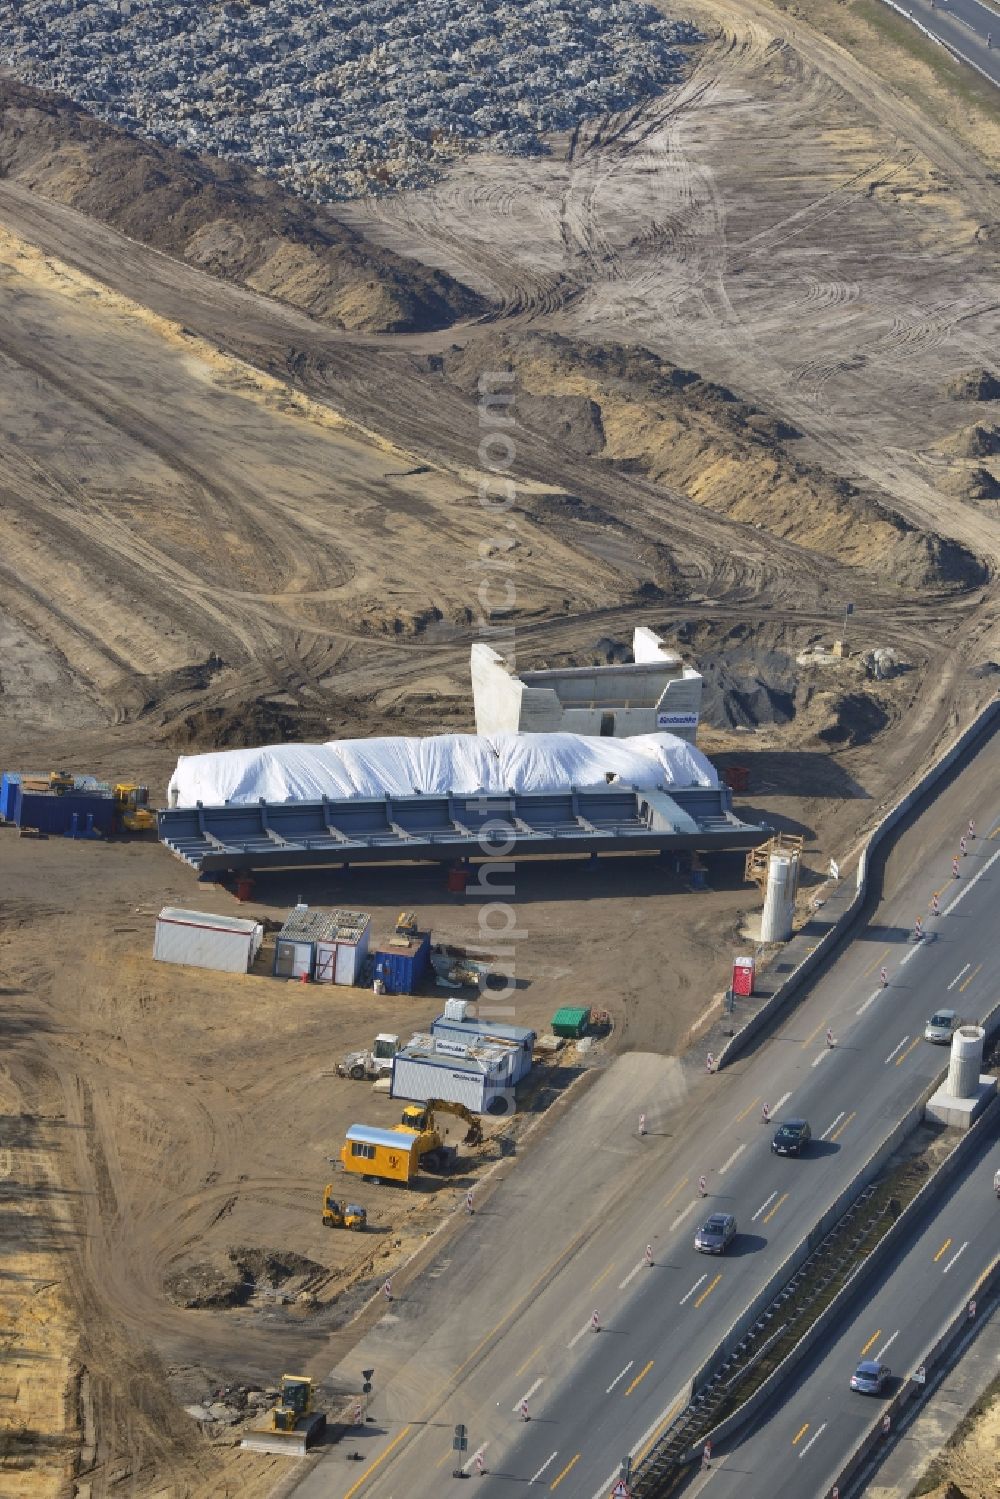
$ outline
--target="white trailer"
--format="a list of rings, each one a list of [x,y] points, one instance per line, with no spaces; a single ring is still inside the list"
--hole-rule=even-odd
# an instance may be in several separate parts
[[[250,968],[263,942],[263,927],[261,923],[246,919],[168,907],[161,910],[156,923],[153,954],[155,960],[234,973],[246,973]]]

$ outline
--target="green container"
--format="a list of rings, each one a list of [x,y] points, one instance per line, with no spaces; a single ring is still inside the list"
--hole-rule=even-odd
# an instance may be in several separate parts
[[[551,1029],[555,1035],[567,1038],[579,1038],[586,1033],[590,1021],[591,1011],[589,1007],[565,1007],[559,1009],[551,1019]]]

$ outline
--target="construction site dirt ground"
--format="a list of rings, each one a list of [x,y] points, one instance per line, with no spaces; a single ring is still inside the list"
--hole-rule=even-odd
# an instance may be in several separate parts
[[[998,513],[998,137],[995,119],[884,39],[862,6],[801,5],[798,13],[706,0],[693,11],[707,35],[679,95],[574,137],[531,163],[472,157],[427,192],[353,206],[343,217],[401,258],[443,267],[494,304],[484,321],[408,335],[348,333],[128,239],[69,206],[78,148],[45,136],[46,173],[0,180],[0,414],[4,451],[0,632],[0,766],[146,779],[157,802],[179,752],[281,739],[473,729],[467,652],[486,627],[503,628],[522,666],[607,660],[645,623],[705,668],[759,659],[763,708],[737,729],[745,678],[725,687],[700,743],[752,772],[744,810],[806,837],[806,894],[996,688]],[[388,1196],[361,1187],[375,1230],[364,1240],[320,1228],[319,1199],[346,1124],[389,1121],[396,1106],[330,1074],[343,1050],[429,1020],[446,992],[406,1001],[154,966],[152,920],[164,903],[236,909],[154,845],[22,840],[0,829],[1,1189],[2,1484],[14,1495],[103,1495],[267,1494],[279,1464],[255,1457],[234,1473],[182,1407],[233,1380],[273,1382],[286,1358],[311,1362],[361,1297],[461,1200],[462,1186]],[[632,860],[619,866],[523,866],[517,874],[516,1019],[543,1026],[559,1003],[597,1003],[615,1016],[609,1046],[680,1051],[725,982],[742,915],[755,902],[735,863],[715,867],[709,893],[690,894],[659,867]],[[368,909],[383,935],[405,907],[443,938],[475,935],[477,906],[446,895],[439,871],[389,871],[261,882],[251,909],[276,919],[297,899]],[[482,506],[478,371],[516,371],[515,509],[499,518]],[[907,668],[890,683],[869,682],[852,664],[794,671],[796,654],[841,632],[848,601],[852,648],[893,647]],[[244,1305],[191,1310],[177,1299],[242,1279],[255,1281]],[[312,1299],[279,1304],[267,1290],[290,1254],[302,1257],[284,1284]]]

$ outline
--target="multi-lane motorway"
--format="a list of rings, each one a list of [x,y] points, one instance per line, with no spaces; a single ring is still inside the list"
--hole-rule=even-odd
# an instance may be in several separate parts
[[[656,1087],[676,1086],[676,1076],[658,1059],[624,1059],[496,1191],[491,1201],[335,1373],[350,1382],[366,1364],[377,1367],[373,1422],[360,1443],[366,1463],[351,1470],[332,1454],[299,1487],[300,1498],[449,1494],[463,1485],[451,1476],[451,1424],[463,1421],[486,1469],[476,1491],[498,1496],[532,1486],[573,1499],[603,1499],[624,1453],[641,1454],[666,1424],[690,1377],[770,1274],[779,1266],[946,1062],[946,1054],[920,1039],[925,1018],[946,1000],[971,1019],[994,1003],[992,916],[1000,889],[1000,804],[988,745],[956,779],[907,846],[918,855],[864,929],[770,1041],[749,1058],[680,1098],[655,1097]],[[775,1114],[807,1116],[816,1139],[806,1159],[773,1157],[760,1108],[766,1100]],[[699,1257],[690,1243],[700,1215],[714,1206],[736,1213],[742,1234],[722,1260]],[[954,880],[950,861],[970,815],[979,831]],[[668,1123],[646,1140],[636,1138],[636,1116],[643,1109]],[[922,912],[931,935],[924,943],[910,941],[914,917]],[[642,1262],[645,1244],[653,1245],[653,1267]],[[942,915],[928,914],[936,892]],[[704,1173],[707,1199],[696,1189]]]
[[[993,83],[1000,85],[1000,11],[985,0],[897,0],[897,7],[907,13],[965,61],[972,64]]]
[[[993,1173],[1000,1167],[1000,1147],[992,1128],[959,1177],[928,1213],[918,1234],[900,1251],[862,1295],[830,1344],[807,1359],[765,1424],[752,1437],[713,1454],[711,1478],[703,1477],[697,1489],[709,1488],[710,1499],[762,1494],[771,1499],[794,1499],[828,1492],[846,1454],[853,1450],[886,1401],[851,1392],[849,1378],[861,1357],[886,1363],[894,1373],[884,1397],[892,1396],[901,1379],[912,1375],[940,1330],[967,1300],[968,1290],[994,1261],[1000,1247],[1000,1205],[992,1186]]]

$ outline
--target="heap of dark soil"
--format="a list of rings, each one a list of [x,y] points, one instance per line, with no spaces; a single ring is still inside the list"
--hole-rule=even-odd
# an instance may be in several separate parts
[[[320,321],[354,331],[403,332],[439,328],[485,309],[481,298],[446,274],[372,245],[322,207],[312,206],[248,167],[144,142],[94,119],[72,101],[0,77],[0,174],[111,226],[139,242],[298,307]]]
[[[946,395],[953,399],[982,402],[1000,399],[1000,378],[987,368],[978,368],[962,372],[949,380],[945,388]]]
[[[228,1263],[208,1261],[191,1264],[174,1271],[165,1279],[164,1290],[169,1299],[176,1304],[191,1309],[220,1308],[244,1305],[261,1286],[276,1288],[294,1278],[306,1283],[327,1275],[324,1267],[292,1251],[278,1251],[243,1247],[228,1250]]]

